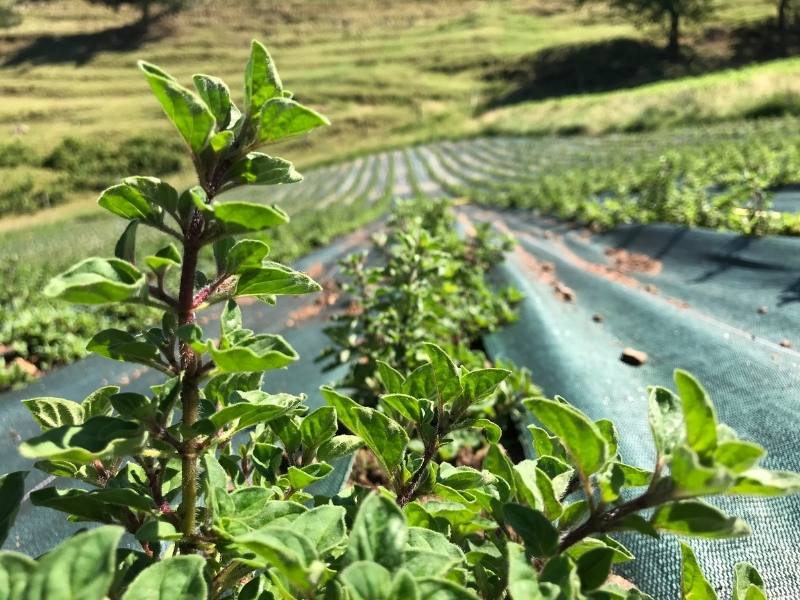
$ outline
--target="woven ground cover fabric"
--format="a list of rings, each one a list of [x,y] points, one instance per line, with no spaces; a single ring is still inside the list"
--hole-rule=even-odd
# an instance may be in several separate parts
[[[60,487],[75,487],[74,481],[56,479],[33,469],[30,461],[20,456],[16,448],[21,441],[38,434],[39,430],[28,411],[21,403],[23,399],[42,396],[56,396],[79,401],[101,385],[120,385],[124,391],[147,393],[151,385],[163,382],[164,375],[140,366],[90,356],[83,360],[48,374],[26,388],[0,395],[0,474],[18,470],[31,470],[26,482],[27,491],[54,484]],[[277,306],[271,307],[261,303],[253,303],[242,305],[244,326],[260,332],[278,333],[284,336],[300,355],[300,360],[285,369],[266,372],[264,391],[308,394],[308,404],[312,409],[324,404],[318,387],[332,382],[344,373],[334,371],[325,373],[314,359],[329,342],[323,331],[329,317],[325,304],[320,305],[321,295],[315,295],[279,298]],[[87,525],[83,523],[69,523],[64,515],[51,509],[32,506],[26,495],[14,526],[3,548],[36,556],[52,548],[61,540]],[[306,271],[321,282],[336,275],[338,261],[363,243],[364,234],[358,233],[346,237],[327,247],[309,255],[295,264],[295,268]],[[336,460],[334,472],[308,490],[321,495],[332,495],[338,491],[349,473],[350,460]],[[208,321],[203,313],[200,320],[208,337],[214,337],[218,329],[216,311],[208,311]]]
[[[679,367],[693,372],[707,388],[717,408],[719,420],[733,427],[741,437],[759,442],[768,450],[765,467],[800,471],[800,352],[800,238],[746,238],[732,234],[662,225],[620,227],[601,236],[521,214],[466,209],[472,220],[487,220],[518,237],[519,245],[496,274],[503,282],[516,284],[526,295],[518,322],[488,338],[489,353],[506,356],[531,369],[535,380],[549,396],[560,394],[595,418],[610,417],[618,426],[624,460],[651,469],[655,455],[647,420],[647,385],[672,386],[672,369]],[[800,598],[800,496],[776,499],[720,498],[713,503],[745,519],[753,528],[752,537],[720,542],[690,541],[710,579],[722,598],[729,597],[734,563],[745,560],[754,563],[765,578],[771,600]],[[668,538],[660,542],[626,536],[638,559],[621,572],[657,599],[678,597],[680,562],[677,542]],[[619,360],[626,346],[648,353],[647,363],[636,368]]]

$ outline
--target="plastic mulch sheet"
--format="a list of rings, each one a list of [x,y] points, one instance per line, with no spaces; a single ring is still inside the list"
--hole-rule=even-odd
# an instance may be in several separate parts
[[[647,386],[654,384],[672,387],[672,371],[678,366],[695,374],[709,392],[717,408],[719,421],[733,427],[742,438],[760,442],[769,451],[763,466],[800,471],[800,239],[782,238],[752,239],[733,234],[660,225],[622,227],[600,236],[517,213],[498,213],[469,207],[465,212],[473,220],[488,220],[517,236],[520,244],[498,271],[499,278],[520,288],[526,295],[518,322],[487,339],[488,350],[531,369],[535,381],[549,397],[559,393],[594,418],[611,417],[618,427],[624,460],[651,469],[655,457],[647,417]],[[770,499],[731,497],[712,500],[723,509],[744,518],[753,528],[751,537],[725,541],[690,541],[711,581],[722,597],[729,597],[734,563],[745,560],[754,563],[766,580],[769,599],[800,598],[800,496]],[[677,542],[667,536],[660,542],[641,537],[625,536],[638,560],[623,566],[622,572],[657,599],[679,597],[680,560]],[[634,367],[620,360],[625,347],[648,353],[645,364]]]

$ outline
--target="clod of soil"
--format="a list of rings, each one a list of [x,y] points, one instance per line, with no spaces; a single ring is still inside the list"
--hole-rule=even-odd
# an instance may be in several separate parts
[[[593,322],[598,323],[602,323],[604,320],[604,316],[598,313],[594,313],[592,317]]]
[[[13,360],[13,364],[19,367],[25,373],[32,377],[38,377],[41,373],[37,366],[31,362],[21,357],[17,357]]]
[[[560,281],[555,284],[554,289],[556,296],[560,299],[565,302],[575,302],[575,293],[573,289],[560,282]]]
[[[786,348],[792,348],[792,344],[788,339],[784,339],[779,342],[779,344],[780,346]]]
[[[613,267],[617,270],[624,273],[631,272],[639,272],[657,276],[662,270],[662,263],[644,254],[634,253],[622,249],[614,248],[607,248],[604,253],[613,261]]]
[[[628,347],[624,349],[620,357],[620,360],[625,363],[634,366],[640,366],[644,364],[648,361],[648,353]]]
[[[760,306],[757,310],[758,314],[763,315],[767,314],[768,312],[768,308],[765,306]]]

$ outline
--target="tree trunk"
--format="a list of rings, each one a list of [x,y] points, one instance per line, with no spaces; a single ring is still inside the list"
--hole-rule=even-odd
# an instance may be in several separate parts
[[[150,0],[140,0],[141,13],[140,18],[140,22],[145,29],[149,26],[151,19],[151,11]]]
[[[667,50],[671,58],[678,58],[680,54],[680,14],[676,11],[671,11],[669,14],[670,19],[668,45]]]
[[[787,14],[789,6],[789,0],[779,0],[778,7],[778,16],[777,25],[780,32],[784,33],[786,29],[787,25]]]

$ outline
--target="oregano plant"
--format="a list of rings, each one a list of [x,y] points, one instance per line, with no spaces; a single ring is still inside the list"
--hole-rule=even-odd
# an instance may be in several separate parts
[[[254,41],[245,74],[244,105],[236,108],[223,81],[198,75],[192,92],[154,65],[140,65],[155,94],[187,144],[197,170],[199,184],[181,193],[158,179],[134,176],[101,193],[100,205],[129,221],[112,258],[89,258],[52,280],[46,291],[52,296],[83,304],[126,303],[146,305],[163,312],[160,324],[135,334],[109,328],[92,337],[88,348],[103,357],[145,365],[165,375],[146,395],[105,385],[81,401],[43,396],[24,401],[43,432],[21,444],[20,451],[42,471],[60,477],[58,485],[30,491],[30,502],[65,513],[70,520],[94,524],[36,559],[11,551],[0,551],[0,598],[27,600],[217,600],[354,600],[635,599],[649,596],[610,577],[614,565],[634,557],[612,534],[625,529],[656,537],[664,533],[710,538],[745,536],[748,526],[700,499],[721,494],[775,496],[800,490],[800,475],[759,468],[764,449],[718,423],[708,394],[690,374],[676,371],[675,390],[652,388],[649,414],[658,457],[652,469],[626,464],[618,452],[618,434],[610,420],[593,420],[563,399],[528,398],[523,403],[538,422],[529,428],[536,456],[514,463],[499,444],[500,428],[473,407],[494,397],[511,374],[507,369],[459,364],[439,345],[425,342],[413,350],[426,358],[411,372],[377,361],[382,392],[375,407],[365,406],[327,386],[321,391],[328,405],[309,410],[302,396],[262,391],[264,372],[289,365],[299,357],[283,337],[246,330],[237,299],[250,296],[271,304],[276,296],[312,293],[320,288],[309,276],[268,260],[269,247],[262,239],[239,238],[281,225],[288,217],[277,207],[234,199],[240,185],[292,183],[301,179],[289,162],[254,151],[257,146],[327,124],[322,116],[290,99],[265,48]],[[348,486],[326,495],[313,486],[336,471],[333,462],[366,446],[386,474],[386,485]],[[451,465],[437,450],[465,429],[482,432],[490,447],[480,468]],[[0,476],[0,543],[5,541],[25,495],[23,472]],[[716,598],[689,546],[684,546],[683,598]],[[750,564],[734,567],[736,600],[764,597],[764,581]],[[140,260],[136,241],[139,226],[158,229],[170,242]],[[197,316],[214,306],[220,307],[219,331],[211,335]]]

